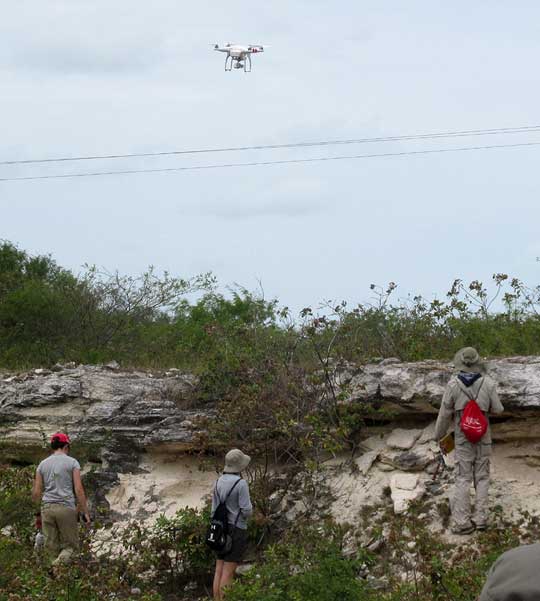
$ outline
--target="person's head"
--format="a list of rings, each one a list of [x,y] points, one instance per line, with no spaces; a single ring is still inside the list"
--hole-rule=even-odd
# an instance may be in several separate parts
[[[70,442],[69,436],[60,432],[56,432],[58,433],[53,434],[51,438],[51,447],[53,451],[61,450],[65,452],[69,452]]]
[[[470,373],[485,373],[485,366],[481,359],[477,350],[472,347],[464,347],[457,352],[453,362],[456,369],[463,372]]]
[[[540,571],[538,567],[540,563],[540,544],[533,544],[515,548],[502,554],[492,566],[481,594],[478,601],[535,601],[539,600],[540,582]]]
[[[233,473],[238,474],[242,472],[249,464],[252,458],[238,449],[232,449],[226,454],[225,459],[225,466],[223,472],[226,473]]]

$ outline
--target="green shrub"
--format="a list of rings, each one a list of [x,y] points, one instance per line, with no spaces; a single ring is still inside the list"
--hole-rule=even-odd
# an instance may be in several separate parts
[[[0,530],[8,526],[11,528],[15,536],[22,538],[28,538],[32,532],[36,508],[31,499],[31,489],[33,480],[34,468],[28,467],[23,469],[4,466],[0,466]]]
[[[201,510],[186,507],[180,510],[170,519],[161,514],[152,526],[145,527],[133,521],[126,530],[123,539],[123,545],[128,550],[124,560],[138,567],[139,572],[151,570],[155,579],[160,582],[169,590],[174,590],[180,586],[194,581],[201,583],[208,579],[214,567],[214,556],[205,543],[205,537],[210,518],[210,509],[207,507]]]
[[[360,601],[365,590],[365,585],[357,578],[359,561],[343,558],[340,549],[340,533],[338,529],[325,526],[318,529],[307,526],[301,530],[291,534],[283,541],[269,548],[264,555],[264,561],[256,565],[241,581],[237,581],[227,592],[225,597],[227,601],[303,601],[307,599],[311,601]]]

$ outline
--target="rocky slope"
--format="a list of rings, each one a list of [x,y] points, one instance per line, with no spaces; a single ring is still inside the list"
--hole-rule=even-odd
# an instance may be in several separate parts
[[[22,374],[4,374],[0,379],[0,443],[5,461],[26,462],[46,455],[45,441],[52,431],[67,430],[93,465],[92,484],[99,491],[96,499],[111,508],[116,517],[155,515],[156,511],[174,512],[177,507],[198,504],[211,486],[213,474],[201,472],[197,461],[185,454],[197,450],[198,434],[194,426],[199,416],[212,417],[213,404],[195,405],[190,394],[196,382],[192,376],[173,370],[157,373],[121,370],[115,363],[107,366],[58,366],[51,370],[37,370]],[[409,500],[431,492],[436,460],[431,427],[444,387],[452,373],[452,365],[433,361],[406,363],[388,359],[375,364],[360,366],[345,365],[336,369],[336,381],[347,393],[344,402],[368,409],[372,407],[391,409],[391,419],[367,432],[353,472],[336,460],[328,465],[330,480],[339,493],[333,512],[342,520],[353,520],[363,505],[374,502],[389,486],[396,511],[401,511]],[[500,444],[494,463],[505,479],[515,472],[521,496],[534,504],[540,490],[536,475],[540,454],[536,442],[540,437],[540,357],[513,357],[489,362],[489,372],[497,381],[506,413],[493,424],[493,439]],[[290,498],[286,508],[292,517],[299,509]]]

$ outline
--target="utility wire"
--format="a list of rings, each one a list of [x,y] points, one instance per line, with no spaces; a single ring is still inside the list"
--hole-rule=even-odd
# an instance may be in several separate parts
[[[443,153],[486,150],[491,149],[529,147],[540,145],[540,141],[522,143],[478,146],[410,151],[356,155],[283,160],[220,164],[166,168],[124,170],[120,171],[107,171],[65,174],[0,178],[0,182],[74,178],[103,176],[110,175],[124,175],[144,173],[157,173],[204,170],[243,167],[278,165],[358,159],[397,157]]]
[[[297,148],[338,145],[344,145],[383,142],[420,140],[429,139],[461,137],[540,132],[540,125],[518,127],[452,131],[396,136],[337,140],[328,140],[308,142],[232,147],[210,148],[157,152],[122,154],[97,155],[19,160],[0,161],[0,165],[14,165],[97,160],[173,156],[193,154],[214,153]]]

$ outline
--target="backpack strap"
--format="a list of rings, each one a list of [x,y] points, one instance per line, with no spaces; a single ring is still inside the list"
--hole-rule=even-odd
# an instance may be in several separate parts
[[[243,509],[239,508],[237,516],[235,520],[234,527],[235,529],[237,526],[237,524],[239,520],[241,513],[242,515],[242,510]]]
[[[467,389],[459,379],[457,379],[458,385],[461,391],[468,396],[469,400],[473,400],[476,402],[478,398],[480,392],[484,383],[485,379],[486,378],[482,377],[480,385],[476,394],[476,396],[471,395]]]

